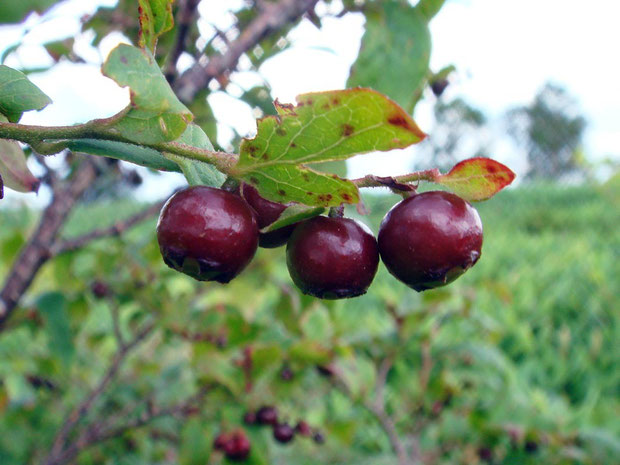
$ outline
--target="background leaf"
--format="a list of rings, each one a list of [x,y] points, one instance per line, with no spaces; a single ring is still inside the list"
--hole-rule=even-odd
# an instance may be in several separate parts
[[[154,54],[157,42],[159,36],[172,29],[174,25],[174,18],[172,12],[172,5],[175,0],[139,0],[139,10],[140,32],[139,45],[143,48],[147,48]]]
[[[213,165],[195,160],[191,160],[171,154],[166,154],[167,158],[177,163],[188,181],[190,185],[206,185],[212,187],[220,187],[226,179],[225,175],[216,169]],[[191,146],[209,150],[214,150],[213,146],[204,131],[198,126],[194,124],[190,124],[184,133],[177,141]]]
[[[70,150],[119,159],[157,170],[170,171],[180,171],[178,164],[168,159],[159,151],[146,147],[121,142],[91,139],[68,140],[66,144]]]
[[[362,86],[369,86],[389,96],[411,113],[426,80],[431,50],[431,39],[427,18],[419,8],[411,7],[408,3],[395,0],[389,0],[377,3],[366,11],[366,29],[362,40],[359,54],[351,69],[347,87]]]
[[[487,158],[472,158],[460,162],[453,167],[447,174],[438,176],[436,182],[447,187],[458,195],[469,201],[479,201],[488,199],[508,185],[511,184],[515,177],[515,173],[511,171],[508,167],[494,160]]]
[[[174,140],[181,136],[193,118],[192,114],[178,99],[170,87],[153,56],[149,52],[122,43],[112,51],[103,66],[102,70],[105,75],[111,78],[121,86],[126,86],[130,88],[131,105],[129,111],[115,125],[122,135],[137,143],[157,143]]]
[[[406,147],[423,139],[425,135],[407,113],[393,101],[378,92],[359,88],[346,90],[304,94],[297,97],[297,106],[276,103],[277,116],[269,116],[258,121],[256,138],[250,140],[244,139],[241,145],[239,161],[235,168],[236,173],[247,182],[255,186],[266,199],[282,202],[293,201],[312,206],[332,206],[344,203],[356,203],[360,197],[355,185],[334,175],[321,174],[306,167],[304,164],[346,159],[354,155],[374,151],[384,151]]]
[[[32,110],[40,110],[47,106],[52,100],[36,86],[21,72],[4,65],[0,65],[0,113],[6,116],[10,122],[18,122],[24,112]]]
[[[21,0],[17,1],[9,0],[0,2],[0,23],[18,23],[22,21],[33,11],[42,12],[54,4],[57,0]]]
[[[48,341],[50,351],[58,357],[68,367],[73,357],[75,350],[66,307],[66,300],[63,294],[58,292],[51,292],[43,295],[38,299],[37,304],[39,311],[44,318],[48,334]]]

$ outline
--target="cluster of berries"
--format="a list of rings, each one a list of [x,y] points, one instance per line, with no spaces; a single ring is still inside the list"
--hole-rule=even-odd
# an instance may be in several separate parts
[[[273,406],[263,406],[255,412],[247,412],[244,417],[243,422],[249,426],[258,425],[271,426],[274,439],[281,444],[287,444],[293,441],[294,437],[298,435],[305,437],[312,437],[315,443],[319,444],[323,444],[325,440],[324,436],[319,432],[312,429],[306,421],[300,420],[294,428],[287,423],[279,421],[277,409]],[[221,433],[214,439],[214,449],[224,453],[229,460],[234,461],[243,461],[249,456],[251,449],[251,444],[245,432],[241,428],[231,432]]]
[[[465,200],[449,192],[437,191],[414,194],[395,205],[385,216],[376,239],[368,228],[360,222],[349,218],[319,216],[264,233],[259,230],[274,222],[288,206],[262,198],[254,187],[244,184],[237,193],[204,186],[189,187],[173,195],[162,209],[157,228],[157,235],[162,256],[168,266],[202,281],[229,282],[249,264],[259,246],[271,248],[287,244],[286,259],[291,278],[303,293],[325,299],[349,298],[364,294],[375,277],[380,257],[391,274],[418,292],[450,283],[476,263],[480,256],[483,236],[481,220],[476,210]]]

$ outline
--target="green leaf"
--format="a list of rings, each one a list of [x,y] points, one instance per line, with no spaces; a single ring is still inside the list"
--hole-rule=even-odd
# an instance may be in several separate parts
[[[66,145],[70,150],[96,155],[119,159],[156,170],[171,171],[180,171],[179,166],[174,162],[168,159],[159,151],[146,147],[115,141],[109,141],[94,139],[67,140]]]
[[[122,43],[111,52],[102,68],[103,74],[111,78],[121,86],[129,86],[131,102],[128,112],[114,126],[123,136],[134,142],[141,144],[157,143],[174,140],[180,137],[193,118],[191,112],[179,101],[166,80],[151,53]]]
[[[36,86],[21,72],[4,65],[0,65],[0,114],[7,116],[8,120],[13,123],[18,122],[24,112],[32,110],[40,110],[47,106],[52,100]]]
[[[332,206],[359,201],[359,192],[354,184],[335,175],[322,174],[308,168],[305,164],[346,159],[354,155],[374,151],[384,151],[406,147],[423,139],[425,135],[407,113],[393,101],[372,89],[355,89],[304,94],[297,97],[297,106],[274,103],[279,116],[269,116],[258,121],[256,138],[250,140],[244,139],[241,144],[239,161],[234,172],[245,181],[255,186],[264,198],[279,202],[295,201],[310,206]]]
[[[208,462],[209,455],[211,451],[210,431],[208,427],[203,425],[199,418],[190,418],[181,430],[181,442],[179,454],[179,465],[203,465]]]
[[[293,344],[289,351],[289,356],[291,360],[307,363],[320,364],[326,364],[330,359],[330,355],[329,351],[317,342],[302,339]]]
[[[424,16],[428,20],[432,19],[440,10],[443,6],[446,0],[420,0],[416,6],[416,7]]]
[[[43,12],[56,2],[56,0],[21,0],[17,1],[11,0],[5,0],[0,3],[0,23],[17,23],[22,22],[32,11]]]
[[[261,229],[261,232],[268,232],[273,231],[294,223],[317,216],[325,212],[325,208],[321,207],[311,207],[301,204],[295,203],[287,207],[281,214],[276,221]]]
[[[190,185],[204,185],[212,187],[220,187],[227,177],[213,166],[207,163],[188,159],[173,154],[165,153],[166,158],[177,163]],[[184,134],[176,141],[184,144],[203,149],[214,150],[213,146],[204,131],[198,126],[194,124],[189,124]]]
[[[65,365],[69,365],[74,355],[75,350],[67,312],[67,305],[65,297],[61,293],[55,292],[51,292],[42,295],[37,301],[37,306],[45,321],[46,328],[48,333],[50,351],[61,359]]]
[[[37,192],[40,184],[40,182],[30,171],[27,166],[26,157],[22,149],[17,142],[9,140],[0,140],[0,176],[2,179],[3,185],[19,192]]]
[[[172,5],[175,0],[138,0],[139,6],[139,16],[140,28],[139,45],[143,48],[147,48],[154,54],[157,42],[159,36],[172,29],[174,25],[174,18],[172,12]]]
[[[419,8],[413,8],[405,2],[394,0],[379,3],[379,8],[369,8],[366,14],[366,27],[358,57],[352,67],[346,87],[363,86],[370,87],[389,96],[406,109],[412,111],[425,82],[431,53],[431,37],[427,19]]]
[[[479,201],[488,199],[508,185],[512,183],[516,175],[506,166],[492,159],[479,157],[465,160],[458,163],[447,174],[438,176],[435,182],[445,186],[458,195],[469,201]]]

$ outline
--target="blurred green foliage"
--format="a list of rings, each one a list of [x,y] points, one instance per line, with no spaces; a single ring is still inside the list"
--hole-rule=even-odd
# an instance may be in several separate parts
[[[395,281],[382,266],[367,296],[343,301],[321,301],[298,294],[287,275],[283,249],[259,251],[249,269],[227,286],[198,282],[164,267],[157,248],[153,219],[117,239],[100,240],[80,251],[59,256],[45,266],[0,338],[0,463],[9,465],[41,462],[63,418],[97,382],[116,351],[112,314],[118,311],[121,334],[127,339],[144,321],[156,321],[156,332],[124,363],[119,376],[96,403],[83,424],[115,417],[119,421],[141,415],[151,402],[164,407],[190,395],[201,385],[211,387],[200,409],[189,417],[165,417],[81,453],[76,464],[226,463],[210,450],[215,433],[241,426],[244,412],[266,404],[277,404],[282,416],[292,423],[303,418],[326,435],[325,446],[298,437],[291,446],[278,446],[265,428],[246,427],[253,444],[251,464],[393,464],[394,459],[387,436],[365,405],[374,399],[378,362],[387,356],[395,359],[385,390],[386,406],[403,441],[415,440],[428,463],[447,464],[611,464],[620,454],[618,415],[618,296],[620,292],[618,191],[612,187],[563,187],[540,185],[503,192],[478,207],[486,230],[481,262],[451,286],[418,294]],[[0,276],[4,276],[37,218],[32,210],[0,210]],[[88,204],[75,211],[63,234],[69,237],[102,227],[144,207],[127,201]],[[365,197],[372,214],[366,218],[376,232],[381,217],[397,199],[394,195]],[[113,291],[108,299],[97,299],[89,289],[95,280],[106,282]],[[248,346],[252,349],[252,368],[244,372],[240,363]],[[316,365],[329,366],[338,372],[338,381],[320,374]],[[290,367],[294,378],[284,381],[279,374],[284,366]]]

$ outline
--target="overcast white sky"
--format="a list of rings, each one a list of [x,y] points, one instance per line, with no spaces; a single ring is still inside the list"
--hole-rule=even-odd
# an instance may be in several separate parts
[[[487,112],[491,118],[498,117],[510,106],[529,103],[543,83],[550,81],[563,85],[578,101],[589,122],[586,138],[586,153],[594,160],[609,156],[620,157],[620,92],[616,89],[620,78],[620,61],[617,50],[620,39],[620,0],[450,0],[431,24],[433,43],[431,66],[435,69],[453,63],[458,70],[444,98],[461,97]],[[259,71],[272,87],[274,96],[285,102],[293,101],[296,94],[312,91],[343,88],[351,65],[357,53],[363,29],[363,16],[355,14],[338,19],[326,19],[321,31],[305,20],[291,33],[292,47],[264,64]],[[84,33],[77,42],[75,50],[90,63],[86,65],[61,64],[49,72],[30,76],[55,102],[43,111],[27,113],[22,122],[40,124],[70,124],[113,114],[125,105],[128,93],[100,75],[99,66],[107,54],[123,37],[119,34],[105,40],[98,50],[90,46],[91,35]],[[4,64],[17,67],[33,67],[51,63],[50,59],[39,44],[50,39],[72,36],[79,30],[78,17],[93,11],[97,4],[114,5],[116,0],[68,0],[41,19],[33,15],[24,26],[0,28],[0,52],[21,39],[23,44],[17,52],[10,55]],[[392,175],[410,172],[415,156],[415,147],[380,155],[357,156],[349,163],[350,175],[354,177],[369,173]],[[242,134],[253,135],[255,122],[249,108],[220,92],[211,95],[210,100],[220,124],[219,131],[220,142],[225,143],[233,127]],[[211,23],[226,31],[233,18],[227,11],[241,4],[241,0],[203,0],[200,8],[203,18],[200,25],[207,37],[212,30]],[[519,173],[525,169],[524,158],[499,144],[492,156],[507,163]],[[423,130],[432,130],[432,95],[416,108],[415,118]],[[250,71],[233,75],[232,82],[247,88],[261,79]],[[141,188],[142,195],[155,196],[167,195],[167,188],[161,190],[161,178]],[[170,183],[183,182],[177,176]]]

